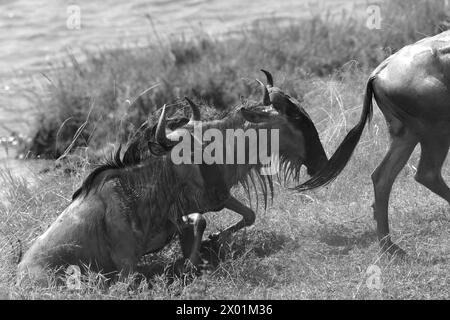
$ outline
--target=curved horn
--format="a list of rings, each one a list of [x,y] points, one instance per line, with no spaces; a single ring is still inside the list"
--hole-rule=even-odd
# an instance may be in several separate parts
[[[270,97],[269,98],[269,93],[266,87],[260,80],[256,79],[256,80],[260,85],[262,89],[263,93],[263,96],[262,101],[263,105],[267,106],[271,104]]]
[[[265,74],[267,79],[268,87],[273,87],[273,78],[271,74],[267,71],[263,69],[260,70]]]
[[[155,136],[157,143],[164,147],[169,147],[175,144],[174,143],[174,142],[168,139],[166,135],[166,104],[164,104],[157,126],[155,134]]]
[[[185,99],[188,103],[190,106],[192,111],[192,115],[191,116],[190,121],[200,121],[201,119],[200,110],[198,105],[197,105],[191,100],[187,97],[185,97]]]

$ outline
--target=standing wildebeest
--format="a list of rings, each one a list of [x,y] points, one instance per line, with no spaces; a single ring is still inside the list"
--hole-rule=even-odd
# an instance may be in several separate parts
[[[404,254],[404,251],[392,242],[389,235],[388,212],[389,197],[394,180],[406,163],[417,144],[421,144],[421,156],[415,179],[420,183],[450,203],[450,190],[442,178],[441,169],[449,149],[450,137],[450,30],[432,37],[429,37],[403,48],[385,60],[373,71],[368,80],[362,114],[360,121],[348,134],[331,158],[327,166],[315,176],[297,189],[302,190],[319,187],[330,182],[343,170],[358,142],[365,125],[372,113],[372,96],[374,97],[387,122],[392,140],[390,148],[384,159],[372,175],[375,194],[374,209],[374,217],[377,223],[377,234],[383,252]]]
[[[206,222],[200,213],[228,208],[242,215],[243,219],[224,231],[229,233],[252,224],[255,218],[253,211],[230,195],[230,189],[240,182],[248,192],[250,183],[256,186],[255,179],[259,181],[267,201],[267,188],[273,189],[272,178],[261,174],[262,163],[229,165],[207,164],[174,164],[168,152],[175,146],[180,135],[191,134],[189,129],[199,122],[199,109],[188,99],[193,111],[191,122],[180,121],[182,126],[172,131],[166,127],[166,108],[162,110],[155,132],[155,142],[148,140],[143,142],[153,155],[143,154],[142,141],[132,142],[120,160],[120,148],[112,160],[93,171],[84,181],[81,188],[75,192],[72,202],[43,235],[36,239],[19,264],[19,278],[27,274],[38,279],[44,279],[46,269],[70,265],[89,265],[92,269],[104,272],[123,271],[127,273],[134,271],[138,261],[144,254],[160,250],[178,233],[183,254],[195,267],[200,262],[199,249]],[[261,102],[245,102],[243,106],[236,108],[223,119],[201,123],[203,129],[214,128],[224,131],[228,129],[278,129],[280,133],[280,160],[283,172],[298,179],[301,165],[306,164],[309,173],[318,172],[326,163],[327,159],[312,121],[303,109],[278,89],[274,88],[271,93],[261,83],[264,95]],[[146,138],[151,129],[147,126],[140,138]],[[264,148],[270,154],[269,146],[265,144]],[[272,105],[271,100],[278,101]]]

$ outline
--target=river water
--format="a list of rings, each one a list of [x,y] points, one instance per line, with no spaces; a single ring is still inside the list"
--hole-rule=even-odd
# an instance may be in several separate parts
[[[89,49],[98,50],[128,46],[144,46],[158,38],[166,38],[172,35],[188,34],[200,31],[214,35],[224,35],[244,27],[250,27],[255,22],[267,19],[291,20],[300,19],[329,10],[334,12],[344,9],[351,11],[357,6],[366,4],[366,0],[284,0],[280,1],[266,0],[247,1],[239,0],[143,0],[124,1],[114,0],[92,1],[36,0],[0,0],[0,138],[14,131],[24,134],[30,134],[35,109],[31,108],[29,100],[23,97],[23,92],[33,93],[44,90],[46,81],[41,72],[58,65],[63,59],[67,59],[69,52],[79,57],[81,50]],[[0,158],[5,155],[4,150],[0,147]]]

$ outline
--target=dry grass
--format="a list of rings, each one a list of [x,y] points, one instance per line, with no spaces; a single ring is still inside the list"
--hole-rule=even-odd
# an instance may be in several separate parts
[[[371,208],[373,193],[370,175],[384,156],[388,145],[386,126],[376,106],[374,120],[364,134],[350,163],[334,183],[318,190],[300,194],[278,186],[274,202],[266,212],[259,210],[255,225],[236,234],[224,259],[217,265],[191,280],[177,278],[172,281],[164,274],[155,275],[149,282],[126,279],[108,285],[100,274],[89,273],[84,277],[81,290],[70,290],[62,285],[43,289],[13,286],[16,266],[14,239],[19,238],[26,248],[40,235],[68,204],[72,193],[88,171],[90,159],[83,147],[62,166],[28,176],[28,181],[13,175],[8,167],[0,168],[1,199],[9,199],[0,203],[0,298],[51,299],[415,299],[437,299],[450,297],[450,226],[448,204],[413,181],[418,155],[416,151],[394,185],[390,207],[391,226],[394,240],[410,253],[407,261],[390,260],[379,254]],[[236,81],[241,77],[255,76],[261,65],[274,72],[276,83],[295,96],[302,96],[306,107],[317,126],[328,154],[332,153],[345,134],[356,122],[359,117],[368,68],[381,59],[369,44],[391,41],[400,46],[422,36],[416,31],[432,33],[432,24],[416,25],[416,21],[429,21],[422,17],[413,20],[397,14],[392,28],[374,32],[365,31],[357,21],[340,28],[334,28],[320,20],[273,33],[254,30],[245,40],[245,47],[231,55],[236,46],[243,46],[242,40],[235,39],[225,43],[207,39],[195,43],[179,42],[170,44],[171,60],[165,65],[156,51],[151,51],[152,61],[141,58],[149,52],[108,52],[93,56],[83,65],[65,72],[54,84],[54,91],[47,105],[53,110],[41,132],[58,130],[66,118],[75,116],[72,130],[59,132],[65,139],[60,154],[66,149],[77,129],[85,122],[88,106],[95,102],[92,118],[99,120],[97,129],[87,126],[83,139],[91,141],[90,148],[96,149],[111,140],[105,129],[118,124],[125,116],[129,124],[123,136],[146,117],[147,111],[186,94],[201,98],[217,106],[227,106],[241,93],[249,96],[253,88],[248,84]],[[237,215],[225,211],[218,213],[207,213],[208,233],[217,231],[230,224]],[[167,266],[180,255],[178,245],[174,243],[157,255],[146,257],[143,262],[157,261]],[[381,269],[382,290],[371,289],[366,285],[368,267],[375,264]],[[163,83],[132,110],[126,109],[125,100],[134,97],[155,82]],[[417,2],[395,1],[400,7],[408,5],[410,15],[429,15],[437,19],[438,11],[429,12],[426,5],[417,8]],[[305,42],[309,36],[317,39],[312,48],[306,47]],[[339,41],[356,37],[355,47]],[[54,140],[48,139],[47,150],[54,150]],[[444,177],[449,181],[450,169],[444,168]],[[361,64],[346,63],[356,58]],[[234,194],[244,197],[238,188]]]

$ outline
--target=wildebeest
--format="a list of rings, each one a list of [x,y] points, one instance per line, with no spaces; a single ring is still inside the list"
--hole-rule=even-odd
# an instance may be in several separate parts
[[[421,154],[415,180],[450,203],[450,190],[442,178],[441,169],[448,152],[450,143],[450,30],[432,37],[428,37],[403,48],[383,61],[371,74],[368,80],[366,90],[361,118],[356,126],[349,132],[324,169],[297,189],[302,190],[319,187],[332,181],[342,171],[349,160],[359,140],[365,125],[372,113],[372,97],[374,97],[387,122],[392,141],[389,150],[381,163],[372,174],[375,196],[374,207],[374,218],[377,224],[377,234],[383,252],[405,254],[405,252],[391,241],[389,233],[388,214],[388,203],[392,186],[397,175],[405,165],[416,145],[420,142]]]
[[[45,278],[45,269],[71,265],[89,265],[91,269],[106,272],[121,271],[126,274],[134,271],[138,260],[144,255],[161,249],[178,233],[184,257],[196,267],[200,261],[199,250],[206,223],[201,213],[227,208],[243,216],[242,220],[223,231],[226,235],[254,223],[255,212],[231,195],[230,189],[240,183],[249,194],[251,185],[256,187],[257,181],[262,188],[266,204],[269,191],[273,194],[272,176],[263,174],[259,171],[264,165],[259,160],[254,164],[174,164],[169,154],[183,135],[192,135],[194,126],[225,131],[229,129],[279,129],[279,151],[281,170],[287,177],[299,178],[300,168],[304,163],[311,174],[320,170],[328,162],[314,125],[306,112],[296,102],[277,88],[273,88],[271,77],[267,72],[270,90],[261,83],[264,98],[259,102],[245,101],[222,119],[200,122],[198,107],[188,99],[192,109],[192,118],[188,121],[178,119],[171,123],[167,123],[165,106],[162,110],[157,126],[153,130],[146,126],[129,146],[121,159],[119,149],[112,160],[94,170],[84,181],[80,189],[75,192],[72,202],[43,235],[36,240],[25,254],[19,265],[19,277],[28,274],[37,279]],[[270,154],[269,144],[259,146]],[[245,158],[249,157],[247,148]]]
[[[152,157],[142,156],[137,148],[130,145],[121,160],[120,148],[116,151],[115,156],[89,174],[79,189],[75,192],[71,203],[42,235],[38,237],[25,254],[18,267],[18,279],[20,283],[24,277],[28,277],[46,286],[47,268],[63,268],[70,265],[89,266],[91,270],[107,273],[119,271],[124,275],[134,271],[137,263],[144,254],[158,251],[162,248],[178,234],[183,254],[195,267],[200,262],[199,249],[206,223],[202,215],[195,213],[200,208],[210,208],[211,189],[204,186],[202,165],[174,165],[167,154]],[[158,131],[164,130],[165,120],[165,106],[158,122]]]

